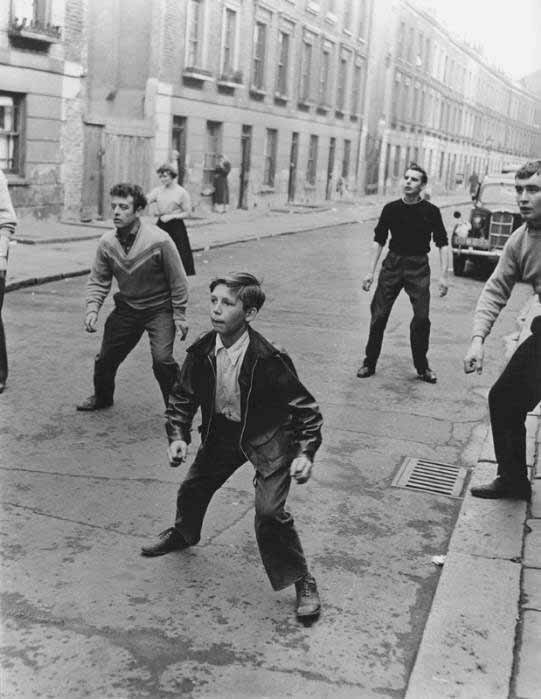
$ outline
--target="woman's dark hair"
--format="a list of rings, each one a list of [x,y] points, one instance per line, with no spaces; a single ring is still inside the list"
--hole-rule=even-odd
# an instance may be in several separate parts
[[[143,191],[139,185],[128,183],[119,183],[110,188],[110,197],[119,197],[126,198],[132,195],[134,203],[134,211],[146,208],[147,204],[147,200]]]
[[[536,160],[534,161],[530,161],[521,166],[517,171],[515,175],[517,179],[528,179],[533,176],[537,174],[541,174],[541,160]]]
[[[417,171],[421,173],[421,180],[422,184],[426,184],[428,182],[428,178],[426,170],[424,170],[421,166],[414,162],[410,162],[405,169],[404,175],[408,170],[412,170]]]
[[[236,293],[238,298],[242,301],[243,307],[245,311],[255,307],[258,311],[263,306],[266,296],[261,286],[261,282],[252,274],[245,272],[233,272],[222,277],[217,277],[212,280],[209,288],[212,293],[217,285],[222,284]]]
[[[156,173],[158,174],[167,173],[171,175],[171,177],[176,178],[178,175],[176,168],[172,165],[168,163],[163,163],[157,168]]]

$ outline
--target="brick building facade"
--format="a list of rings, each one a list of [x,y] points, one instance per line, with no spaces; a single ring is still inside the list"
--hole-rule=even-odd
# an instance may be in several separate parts
[[[13,201],[21,218],[28,215],[39,217],[66,215],[78,217],[80,208],[82,181],[83,149],[82,117],[84,108],[85,24],[86,0],[6,0],[0,4],[0,165],[7,174]]]

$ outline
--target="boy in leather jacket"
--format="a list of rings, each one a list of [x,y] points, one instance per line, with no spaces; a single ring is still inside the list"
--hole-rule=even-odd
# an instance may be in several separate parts
[[[198,544],[205,511],[213,495],[244,462],[250,461],[255,469],[255,532],[262,560],[273,589],[278,590],[295,584],[297,596],[297,617],[316,617],[320,610],[320,601],[315,580],[309,572],[303,550],[291,515],[284,509],[292,477],[300,484],[310,479],[314,456],[321,443],[322,417],[314,398],[300,382],[290,357],[250,327],[266,297],[257,278],[248,273],[231,273],[210,283],[210,317],[213,330],[203,335],[189,348],[180,376],[172,391],[166,413],[166,426],[169,442],[168,454],[170,465],[174,467],[185,461],[194,415],[201,408],[201,446],[178,492],[175,525],[162,533],[158,542],[141,548],[144,556],[157,556]]]

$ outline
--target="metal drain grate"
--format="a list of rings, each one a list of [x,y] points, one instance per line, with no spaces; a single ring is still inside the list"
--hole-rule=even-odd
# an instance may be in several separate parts
[[[420,491],[446,495],[453,497],[460,497],[462,492],[468,469],[464,467],[423,459],[407,457],[401,466],[392,482],[392,486]]]

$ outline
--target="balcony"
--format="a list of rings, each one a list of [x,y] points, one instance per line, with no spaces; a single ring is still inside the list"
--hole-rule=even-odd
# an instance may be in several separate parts
[[[188,66],[184,68],[182,75],[184,81],[188,83],[199,83],[200,85],[205,82],[212,80],[212,72],[197,66]]]
[[[234,71],[223,72],[217,80],[217,85],[220,90],[227,92],[233,92],[237,88],[243,84],[243,73],[239,70]]]
[[[43,44],[49,44],[61,42],[61,27],[40,21],[36,19],[29,20],[28,18],[21,18],[15,17],[9,21],[8,34],[12,40],[18,41],[37,42]]]

